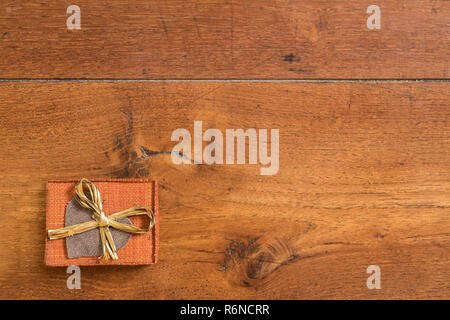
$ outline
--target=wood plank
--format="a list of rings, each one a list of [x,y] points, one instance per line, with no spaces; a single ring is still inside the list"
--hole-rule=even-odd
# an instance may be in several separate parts
[[[444,0],[380,0],[375,3],[381,8],[381,30],[369,30],[365,24],[369,15],[366,11],[373,1],[347,0],[293,0],[289,1],[271,0],[222,1],[216,0],[138,0],[126,1],[122,0],[76,1],[81,10],[81,30],[67,30],[66,21],[69,16],[65,11],[72,1],[51,2],[40,0],[24,0],[16,4],[7,1],[0,4],[0,77],[5,78],[61,78],[192,79],[379,79],[449,79],[450,33],[449,23],[450,3]]]
[[[139,299],[268,298],[368,298],[450,298],[449,278],[450,134],[449,85],[440,82],[394,83],[320,83],[152,82],[130,83],[104,82],[2,82],[0,86],[0,165],[2,176],[0,187],[1,220],[0,254],[0,298],[53,298],[96,299],[135,298]],[[118,178],[149,177],[157,179],[160,185],[160,260],[157,265],[142,267],[106,267],[82,268],[82,290],[67,290],[65,269],[44,267],[45,207],[45,182],[49,179],[78,179],[83,176],[91,178],[112,177]],[[194,120],[203,120],[203,129],[276,128],[280,129],[279,170],[275,175],[260,176],[260,165],[174,165],[169,154],[175,144],[170,138],[176,128],[192,129]],[[368,290],[366,269],[370,264],[381,267],[382,290]]]

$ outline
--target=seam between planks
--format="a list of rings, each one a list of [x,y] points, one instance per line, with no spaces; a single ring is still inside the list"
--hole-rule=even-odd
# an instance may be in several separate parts
[[[336,83],[340,82],[349,83],[372,82],[390,83],[409,82],[413,83],[420,82],[450,82],[450,79],[122,79],[94,78],[90,79],[72,78],[57,78],[47,79],[37,78],[11,79],[5,78],[0,80],[0,82],[268,82],[272,83],[277,82],[284,82],[293,83],[297,82],[314,83]]]

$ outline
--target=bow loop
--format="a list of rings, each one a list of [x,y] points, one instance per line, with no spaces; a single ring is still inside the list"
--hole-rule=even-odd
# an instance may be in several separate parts
[[[100,193],[96,186],[92,182],[85,178],[82,178],[75,187],[76,197],[80,205],[86,208],[93,210],[95,214],[101,215],[102,211],[102,203]],[[87,196],[85,192],[86,188],[89,192]]]

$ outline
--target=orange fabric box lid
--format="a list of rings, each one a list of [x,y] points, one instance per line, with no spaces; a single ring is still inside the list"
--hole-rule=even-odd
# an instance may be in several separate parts
[[[47,196],[45,242],[45,265],[50,266],[89,265],[93,266],[100,265],[133,265],[152,264],[157,263],[159,238],[159,224],[157,182],[151,179],[91,179],[100,192],[103,202],[103,210],[107,215],[136,206],[146,206],[153,209],[155,224],[153,229],[143,234],[133,234],[127,244],[117,252],[119,256],[118,260],[104,260],[94,256],[68,259],[65,239],[50,240],[47,235],[47,230],[64,227],[66,206],[75,195],[74,187],[79,180],[56,180],[47,182]],[[146,217],[129,217],[133,225],[144,227]]]

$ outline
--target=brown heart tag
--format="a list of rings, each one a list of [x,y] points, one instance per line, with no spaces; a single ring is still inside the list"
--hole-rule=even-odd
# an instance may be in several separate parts
[[[99,228],[95,228],[95,229],[80,233],[66,238],[66,242],[68,258],[73,258],[93,256],[101,256],[103,253],[101,244]],[[81,206],[74,197],[68,204],[66,208],[65,221],[65,226],[74,225],[92,220],[92,211]],[[112,228],[110,228],[111,234],[118,251],[126,245],[133,234],[126,232]],[[127,217],[116,221],[121,223],[130,224],[132,223]]]

